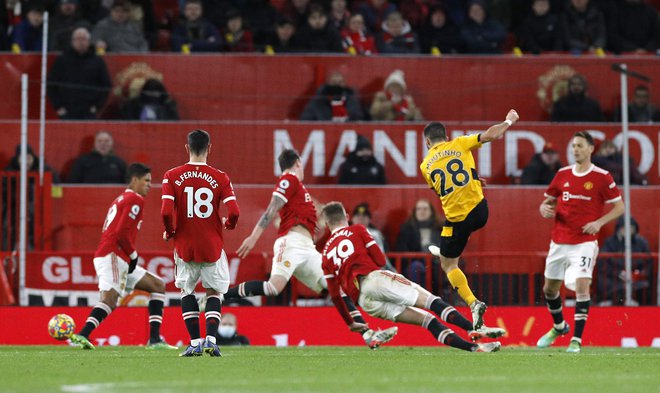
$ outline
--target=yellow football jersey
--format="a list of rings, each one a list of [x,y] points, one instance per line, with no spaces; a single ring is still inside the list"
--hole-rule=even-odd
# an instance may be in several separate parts
[[[478,178],[474,159],[471,150],[481,147],[478,134],[457,137],[450,141],[438,143],[431,148],[420,166],[421,172],[429,186],[437,193],[441,200],[443,210],[448,221],[455,222],[463,221],[469,213],[484,197],[481,184]]]

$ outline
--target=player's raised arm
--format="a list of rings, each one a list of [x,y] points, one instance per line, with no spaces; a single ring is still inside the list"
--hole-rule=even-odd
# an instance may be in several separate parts
[[[270,202],[266,210],[262,215],[252,232],[247,238],[245,238],[238,250],[237,253],[240,258],[245,258],[253,248],[265,229],[267,228],[278,213],[287,202],[277,194],[273,194]]]
[[[508,113],[504,122],[491,126],[487,131],[480,135],[479,141],[482,143],[490,142],[502,136],[506,130],[518,120],[519,116],[515,110],[511,109]]]

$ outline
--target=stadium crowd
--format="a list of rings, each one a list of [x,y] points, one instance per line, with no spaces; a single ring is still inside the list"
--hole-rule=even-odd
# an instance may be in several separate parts
[[[183,52],[255,52],[278,53],[303,52],[347,53],[363,55],[384,54],[499,54],[516,48],[528,53],[556,52],[585,53],[656,53],[659,46],[658,0],[413,0],[243,0],[0,0],[0,50],[18,52],[41,51],[44,10],[51,15],[49,27],[49,51],[64,51],[74,29],[84,27],[91,31],[94,45],[99,53],[166,51]]]

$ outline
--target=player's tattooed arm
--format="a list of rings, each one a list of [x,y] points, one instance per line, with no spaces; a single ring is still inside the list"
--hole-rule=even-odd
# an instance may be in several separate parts
[[[285,204],[286,202],[280,198],[273,196],[269,205],[266,210],[261,217],[257,225],[265,230],[268,226],[276,216],[277,214]]]
[[[286,203],[283,199],[275,196],[273,196],[269,205],[263,215],[253,229],[252,233],[247,238],[246,237],[237,251],[237,255],[241,258],[245,258],[249,254],[264,231],[275,217],[279,211]]]

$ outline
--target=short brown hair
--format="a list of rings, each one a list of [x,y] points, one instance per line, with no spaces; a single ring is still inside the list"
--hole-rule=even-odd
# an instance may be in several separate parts
[[[576,132],[573,137],[580,137],[585,139],[589,145],[594,146],[595,144],[593,137],[588,132],[584,131],[578,131],[580,132]]]
[[[332,201],[323,206],[321,213],[324,218],[329,225],[336,225],[346,218],[346,212],[341,202],[336,201]]]

